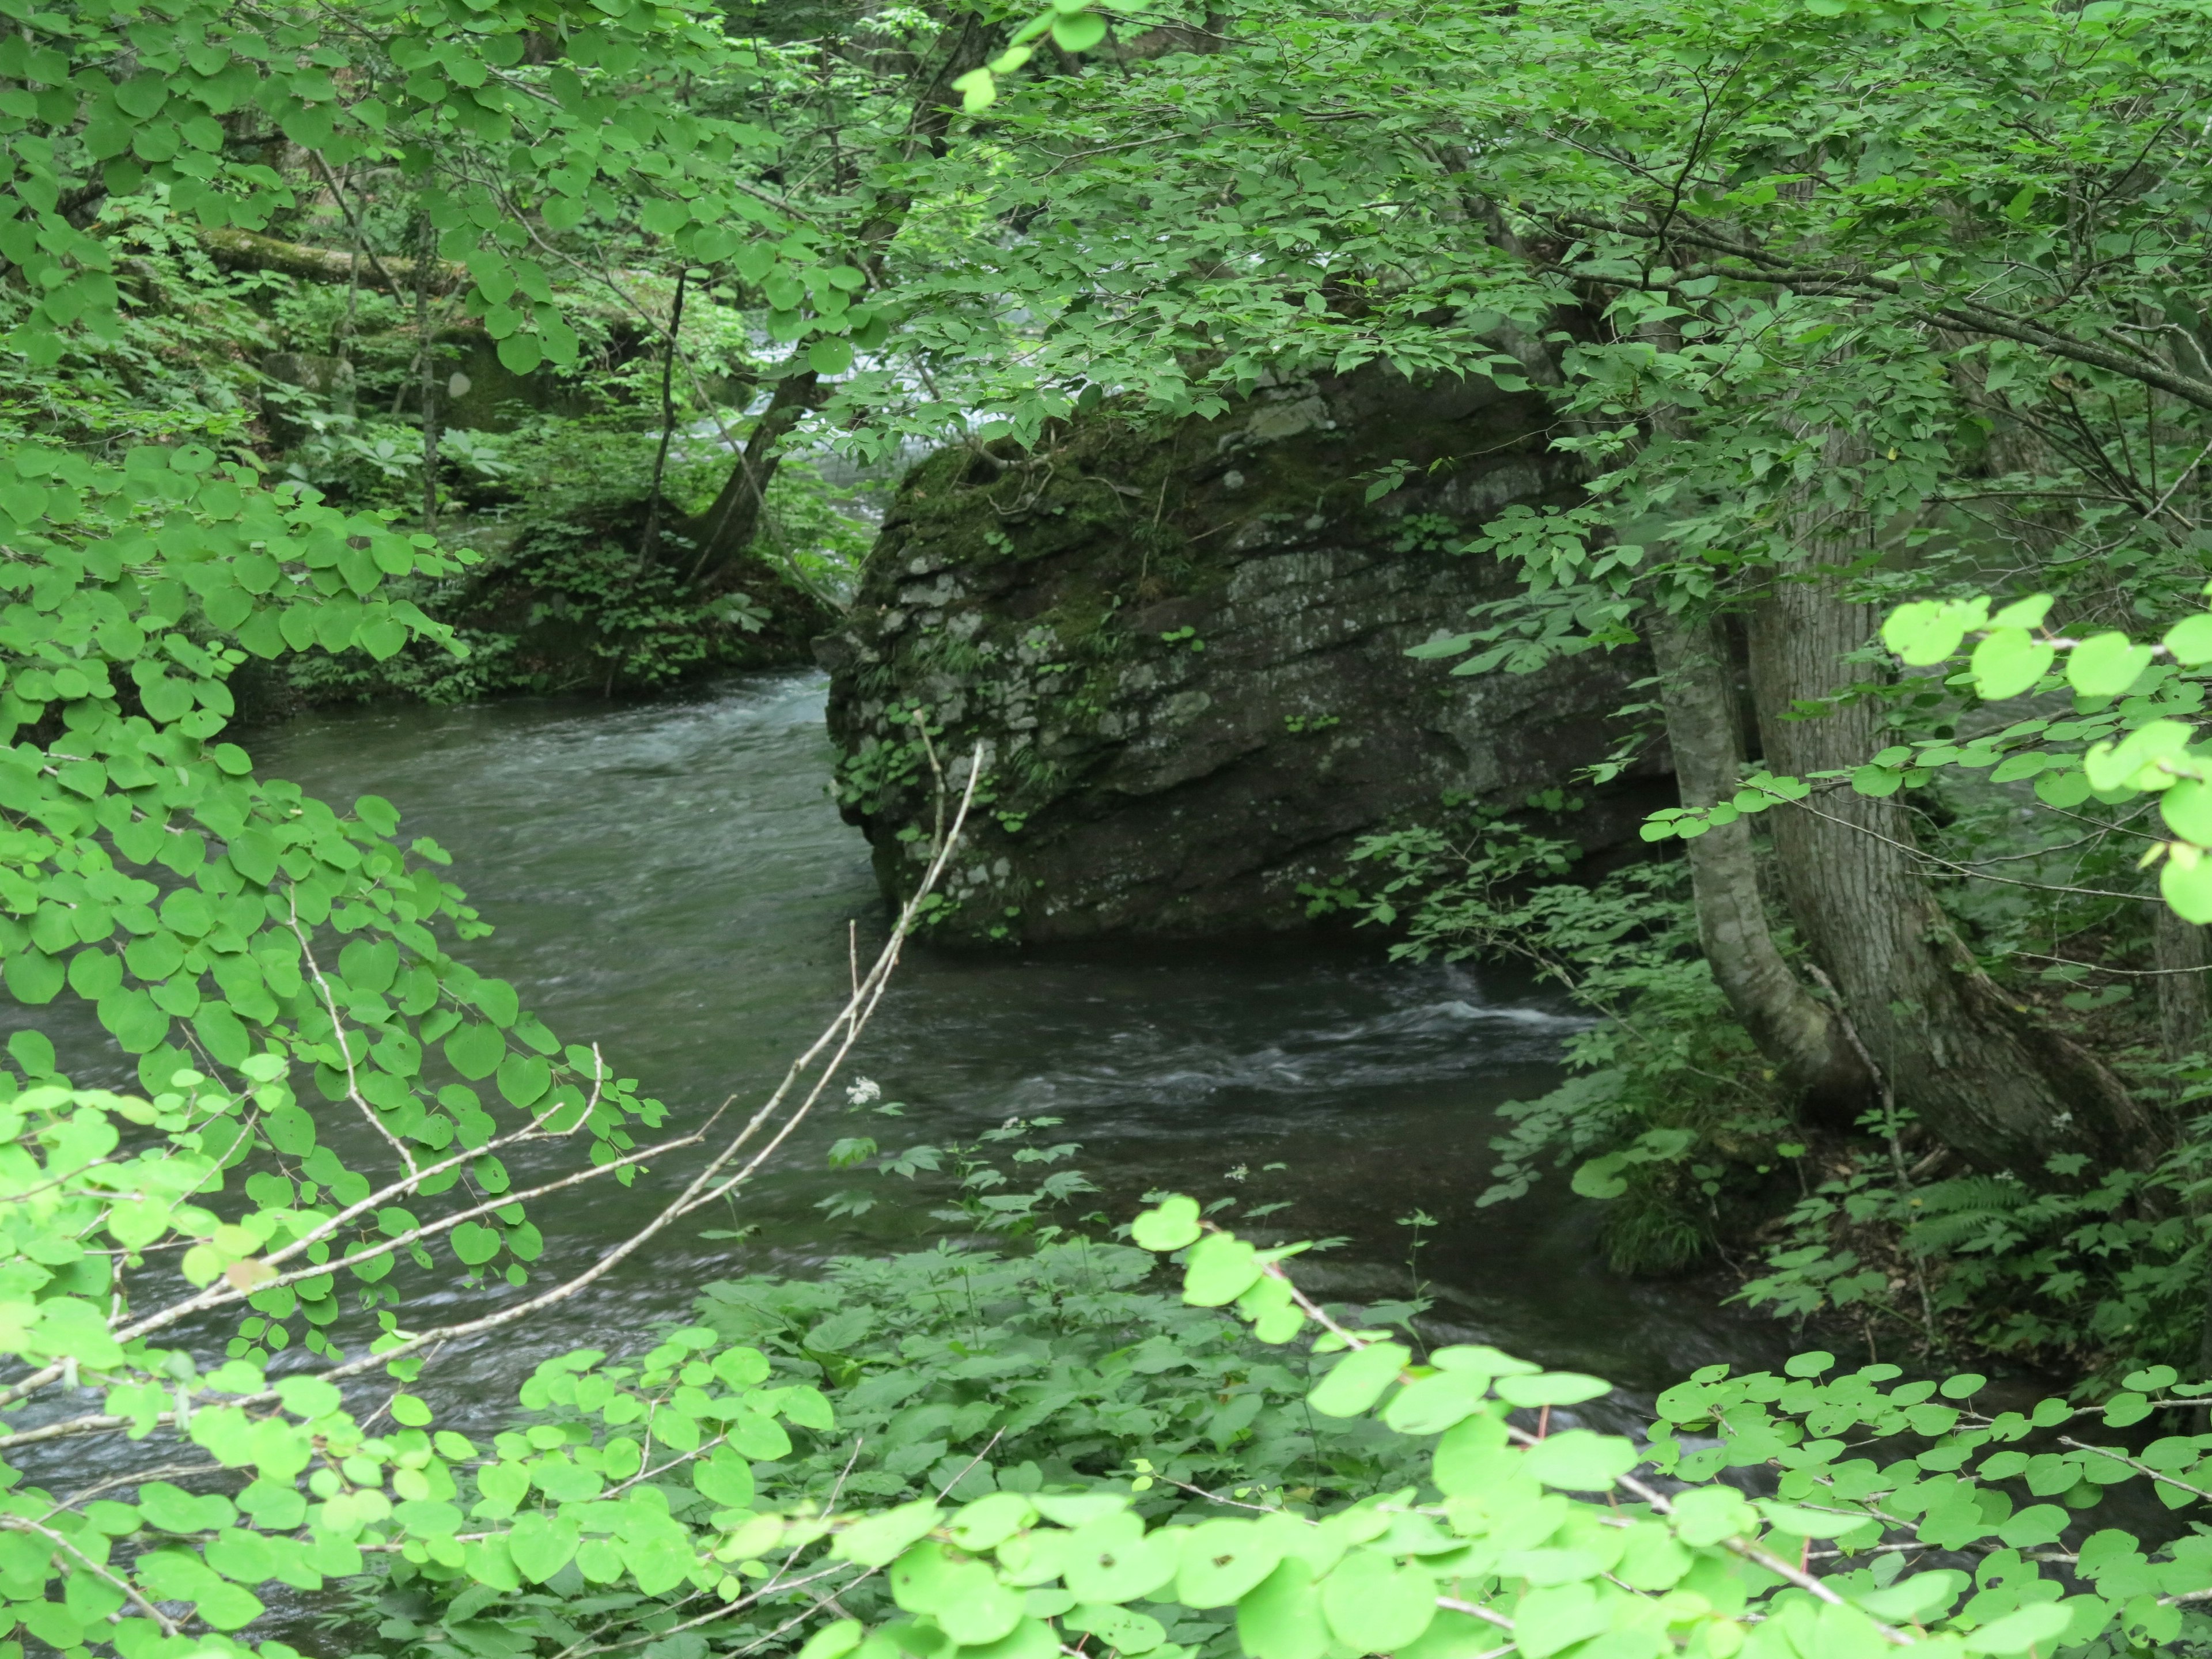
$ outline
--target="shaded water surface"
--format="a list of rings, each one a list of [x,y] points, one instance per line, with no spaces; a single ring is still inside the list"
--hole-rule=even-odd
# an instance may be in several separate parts
[[[1776,1327],[1717,1308],[1713,1284],[1630,1282],[1602,1267],[1591,1211],[1558,1183],[1521,1201],[1478,1211],[1502,1103],[1548,1088],[1568,1015],[1527,986],[1457,968],[1386,963],[1375,951],[1273,940],[1253,945],[1153,945],[971,957],[913,951],[856,1057],[906,1113],[897,1121],[831,1112],[805,1126],[732,1215],[690,1220],[538,1325],[437,1363],[450,1387],[465,1368],[486,1401],[511,1392],[537,1358],[585,1342],[609,1346],[683,1310],[697,1284],[749,1271],[805,1272],[835,1254],[896,1248],[922,1235],[945,1188],[826,1169],[826,1147],[839,1134],[874,1133],[887,1148],[971,1137],[1012,1115],[1058,1117],[1103,1194],[1085,1200],[1121,1220],[1152,1187],[1292,1204],[1273,1224],[1345,1239],[1312,1273],[1328,1293],[1364,1299],[1407,1294],[1412,1211],[1437,1218],[1419,1254],[1439,1331],[1608,1376],[1641,1393],[1717,1358],[1766,1362],[1782,1352]],[[735,680],[682,699],[629,707],[556,701],[323,714],[263,733],[252,744],[258,767],[340,804],[374,792],[402,808],[403,834],[434,836],[495,934],[465,948],[475,965],[509,978],[564,1040],[593,1042],[688,1125],[731,1095],[749,1109],[842,1003],[851,922],[865,957],[884,926],[861,840],[830,803],[820,678],[790,673]],[[540,1216],[556,1269],[627,1233],[687,1172],[674,1162],[625,1190],[606,1182]],[[828,1220],[819,1200],[858,1185],[879,1200],[857,1220]],[[740,1243],[699,1236],[743,1224],[760,1229]]]

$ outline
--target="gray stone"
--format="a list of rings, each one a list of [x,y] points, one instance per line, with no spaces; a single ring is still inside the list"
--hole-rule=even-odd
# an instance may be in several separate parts
[[[1217,420],[1145,427],[1109,407],[1081,419],[1003,471],[963,450],[947,450],[917,466],[900,489],[844,627],[823,641],[842,811],[867,831],[887,894],[908,891],[927,850],[931,776],[909,711],[929,710],[940,761],[956,775],[979,743],[986,757],[985,800],[951,876],[940,937],[972,941],[1201,933],[1304,926],[1303,884],[1334,882],[1360,836],[1437,813],[1447,792],[1511,808],[1607,756],[1622,733],[1611,717],[1649,667],[1638,653],[1587,653],[1527,676],[1457,677],[1406,648],[1466,625],[1468,608],[1514,592],[1515,577],[1486,556],[1455,551],[1480,522],[1510,505],[1571,501],[1577,489],[1571,461],[1549,451],[1541,402],[1471,381],[1420,386],[1371,370],[1272,386]],[[1669,792],[1662,756],[1650,757],[1559,827],[1595,849],[1634,844],[1637,821]],[[1372,504],[1364,497],[1378,469],[1399,459],[1413,463],[1408,483]]]

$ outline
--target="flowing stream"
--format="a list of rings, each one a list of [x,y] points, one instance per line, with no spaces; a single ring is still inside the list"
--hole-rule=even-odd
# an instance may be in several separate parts
[[[445,1347],[422,1378],[444,1426],[484,1430],[512,1421],[517,1388],[540,1360],[580,1347],[639,1351],[711,1280],[762,1273],[809,1274],[836,1256],[929,1246],[945,1237],[949,1175],[907,1179],[827,1164],[835,1139],[870,1134],[887,1151],[970,1140],[1012,1117],[1059,1119],[1042,1138],[1081,1146],[1072,1162],[1099,1187],[1058,1215],[1127,1219],[1155,1188],[1283,1206],[1255,1231],[1334,1241],[1298,1268],[1316,1294],[1367,1304],[1426,1292],[1430,1340],[1486,1340],[1551,1367],[1592,1371],[1620,1387],[1573,1415],[1623,1430],[1660,1387],[1707,1363],[1773,1366],[1790,1351],[1785,1328],[1724,1304],[1723,1279],[1629,1280],[1606,1269],[1595,1209],[1553,1177],[1522,1200],[1480,1210],[1503,1103],[1548,1090],[1574,1016],[1543,993],[1494,970],[1392,963],[1365,938],[945,954],[913,945],[853,1060],[903,1113],[849,1112],[840,1088],[727,1209],[680,1221],[581,1292],[520,1324]],[[664,1136],[697,1126],[725,1100],[750,1113],[844,1003],[851,946],[870,959],[886,927],[863,841],[831,804],[820,675],[754,675],[649,704],[538,699],[446,710],[411,707],[319,714],[244,736],[263,776],[290,779],[338,806],[376,793],[402,809],[402,836],[434,836],[494,933],[462,947],[473,966],[509,979],[564,1042],[598,1042],[612,1066],[671,1107]],[[696,1167],[677,1153],[623,1187],[602,1178],[532,1206],[547,1243],[532,1291],[567,1279],[660,1210]],[[137,1090],[135,1068],[76,1002],[0,1020],[49,1030],[80,1085]],[[142,1466],[149,1448],[111,1435],[30,1448],[21,1464],[33,1483],[68,1490]],[[422,1291],[410,1274],[404,1317],[413,1329],[488,1311],[483,1290]],[[518,1187],[576,1169],[577,1143],[555,1140],[506,1158]],[[57,1389],[15,1414],[19,1428],[94,1407],[92,1394]],[[234,1328],[235,1312],[201,1316],[170,1336],[208,1353]],[[375,1334],[367,1314],[349,1308],[329,1333],[350,1354]],[[860,1215],[832,1219],[822,1201],[857,1188],[877,1201]],[[152,1269],[137,1287],[147,1309],[185,1288]],[[271,1609],[290,1640],[309,1640],[307,1605]],[[332,1114],[324,1134],[342,1143],[366,1131]],[[317,1363],[294,1347],[272,1370]]]
[[[682,1220],[581,1293],[515,1326],[437,1352],[417,1389],[436,1400],[440,1425],[482,1431],[513,1423],[517,1389],[540,1360],[582,1346],[637,1352],[686,1315],[701,1285],[750,1273],[811,1274],[833,1258],[938,1243],[951,1181],[828,1167],[833,1139],[869,1133],[887,1151],[967,1140],[1012,1117],[1059,1119],[1045,1137],[1081,1144],[1073,1163],[1099,1187],[1073,1206],[1122,1222],[1158,1188],[1284,1206],[1254,1231],[1333,1241],[1299,1261],[1299,1279],[1320,1296],[1370,1305],[1425,1291],[1428,1340],[1485,1340],[1546,1365],[1607,1376],[1615,1392],[1560,1416],[1617,1432],[1633,1429],[1657,1389],[1705,1364],[1773,1369],[1795,1348],[1786,1327],[1726,1304],[1726,1275],[1638,1281],[1609,1272],[1599,1248],[1598,1209],[1551,1176],[1522,1199],[1480,1210],[1506,1103],[1550,1089],[1575,1015],[1545,991],[1498,969],[1396,963],[1361,937],[944,954],[914,945],[854,1059],[903,1115],[848,1110],[840,1088],[728,1210]],[[374,792],[402,809],[402,835],[434,836],[494,933],[461,947],[477,969],[507,977],[564,1041],[590,1042],[671,1108],[665,1134],[697,1126],[725,1100],[750,1113],[844,1003],[851,945],[870,959],[886,927],[864,843],[830,801],[821,676],[793,672],[749,676],[651,703],[535,700],[446,710],[412,707],[324,713],[243,736],[263,776],[292,779],[338,807]],[[678,1153],[625,1188],[601,1179],[532,1206],[548,1243],[532,1290],[562,1281],[658,1212],[696,1167]],[[31,1447],[18,1460],[30,1484],[68,1490],[142,1471],[157,1445],[106,1436]],[[50,1030],[81,1085],[137,1090],[135,1069],[77,1003],[0,1019]],[[326,1656],[358,1647],[332,1595],[276,1596],[260,1630]],[[414,1329],[487,1311],[486,1291],[459,1286],[424,1295],[413,1279],[404,1315]],[[577,1167],[576,1143],[556,1141],[507,1158],[518,1186]],[[95,1407],[91,1392],[58,1389],[13,1415],[19,1428]],[[235,1312],[172,1334],[201,1352],[218,1351]],[[374,1334],[366,1314],[349,1308],[329,1332],[351,1354]],[[822,1200],[858,1188],[877,1200],[860,1215],[834,1218]],[[149,1308],[183,1288],[147,1273],[138,1295]],[[2001,1385],[2009,1407],[2035,1397],[2027,1379]],[[328,1138],[368,1133],[330,1115]],[[317,1363],[295,1347],[272,1370]],[[2104,1510],[2104,1523],[2162,1518]]]
[[[1570,1014],[1528,986],[1463,968],[1388,963],[1377,947],[1269,941],[1020,951],[977,958],[913,949],[854,1058],[904,1116],[854,1115],[828,1101],[729,1214],[690,1219],[547,1319],[436,1362],[443,1384],[487,1403],[505,1400],[537,1359],[583,1343],[611,1346],[683,1311],[698,1284],[749,1272],[805,1273],[836,1254],[893,1249],[923,1237],[948,1183],[828,1169],[825,1151],[838,1135],[874,1134],[886,1149],[970,1138],[1011,1116],[1054,1116],[1101,1193],[1083,1201],[1121,1221],[1155,1186],[1291,1206],[1268,1224],[1344,1240],[1307,1274],[1326,1294],[1362,1300],[1407,1295],[1413,1211],[1427,1212],[1419,1257],[1437,1332],[1609,1376],[1638,1395],[1717,1358],[1766,1364],[1787,1351],[1780,1328],[1721,1306],[1714,1281],[1628,1281],[1606,1270],[1596,1247],[1595,1209],[1553,1182],[1522,1200],[1478,1211],[1501,1103],[1550,1087]],[[258,767],[341,804],[374,792],[402,808],[403,834],[434,836],[495,933],[465,948],[476,966],[510,978],[564,1041],[593,1042],[689,1125],[727,1097],[749,1110],[842,1001],[852,922],[865,960],[884,926],[862,842],[829,799],[820,676],[788,672],[736,679],[676,699],[627,706],[544,699],[447,710],[414,707],[314,714],[252,738]],[[630,1230],[685,1175],[677,1159],[626,1189],[602,1182],[538,1216],[551,1245],[544,1267],[574,1267]],[[817,1204],[856,1187],[878,1200],[860,1218],[831,1221]],[[757,1228],[737,1242],[701,1233]]]

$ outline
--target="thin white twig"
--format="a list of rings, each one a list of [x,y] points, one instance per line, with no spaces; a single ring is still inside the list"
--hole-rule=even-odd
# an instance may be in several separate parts
[[[334,1382],[363,1373],[428,1347],[501,1328],[580,1293],[685,1215],[733,1190],[781,1146],[819,1099],[880,1000],[902,950],[957,846],[982,775],[983,748],[978,744],[957,813],[912,896],[902,907],[889,939],[856,993],[791,1068],[768,1101],[678,1195],[627,1238],[605,1250],[592,1265],[553,1289],[490,1314],[406,1336],[392,1346],[316,1374]],[[129,1416],[93,1413],[0,1437],[0,1449],[104,1431],[135,1423]],[[726,1180],[723,1175],[763,1127],[774,1121],[807,1068],[830,1050],[819,1079],[757,1153]],[[273,1389],[230,1400],[232,1407],[270,1405],[280,1398]],[[155,1425],[176,1423],[177,1412],[158,1413]],[[179,1389],[188,1413],[190,1392]]]
[[[360,1092],[356,1064],[345,1028],[331,988],[317,963],[310,940],[298,915],[296,884],[288,887],[289,925],[301,944],[307,969],[320,993],[333,1028],[333,1038],[344,1065],[348,1096],[368,1123],[395,1151],[414,1180],[421,1179],[417,1162],[412,1152]]]

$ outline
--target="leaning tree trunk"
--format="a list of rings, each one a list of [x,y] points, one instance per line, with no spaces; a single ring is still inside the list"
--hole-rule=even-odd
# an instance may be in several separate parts
[[[1858,1034],[1893,1086],[1896,1099],[1943,1142],[1984,1168],[2039,1171],[2049,1155],[2067,1151],[2138,1163],[2148,1149],[2151,1125],[2125,1090],[2099,1061],[2005,994],[1975,963],[1933,900],[1908,815],[1898,801],[1831,789],[1771,814],[1787,902],[1813,953],[1832,975]],[[1858,767],[1883,745],[1877,705],[1867,699],[1845,699],[1820,714],[1800,718],[1796,705],[1826,698],[1852,677],[1843,659],[1868,643],[1876,621],[1867,608],[1845,602],[1837,567],[1816,566],[1781,580],[1752,618],[1752,676],[1766,763],[1776,773],[1799,775]]]
[[[1749,817],[1708,831],[1685,842],[1702,948],[1732,1011],[1788,1090],[1802,1100],[1808,1118],[1830,1128],[1847,1129],[1876,1099],[1876,1084],[1840,1022],[1791,970],[1774,941],[1759,882]],[[1743,754],[1726,640],[1717,619],[1691,620],[1654,607],[1645,614],[1642,629],[1659,669],[1661,696],[1680,799],[1685,807],[1704,807],[1730,800],[1740,787]]]
[[[779,380],[770,402],[736,457],[732,470],[707,513],[672,539],[685,550],[668,555],[687,562],[686,581],[711,591],[720,586],[720,575],[738,569],[761,526],[767,491],[781,464],[783,440],[822,398],[818,375],[808,369]]]
[[[688,575],[690,583],[711,590],[719,585],[718,577],[738,568],[761,527],[768,489],[779,468],[786,437],[827,395],[817,373],[805,369],[779,381],[770,403],[738,455],[716,500],[702,519],[685,527],[685,538],[694,545]],[[940,152],[962,101],[954,87],[960,78],[995,56],[1005,33],[1003,27],[971,16],[963,20],[927,83],[917,94],[914,118],[905,138],[904,160],[910,164],[925,150]],[[892,188],[880,194],[858,234],[859,257],[874,288],[885,283],[882,259],[913,206],[912,193]]]

